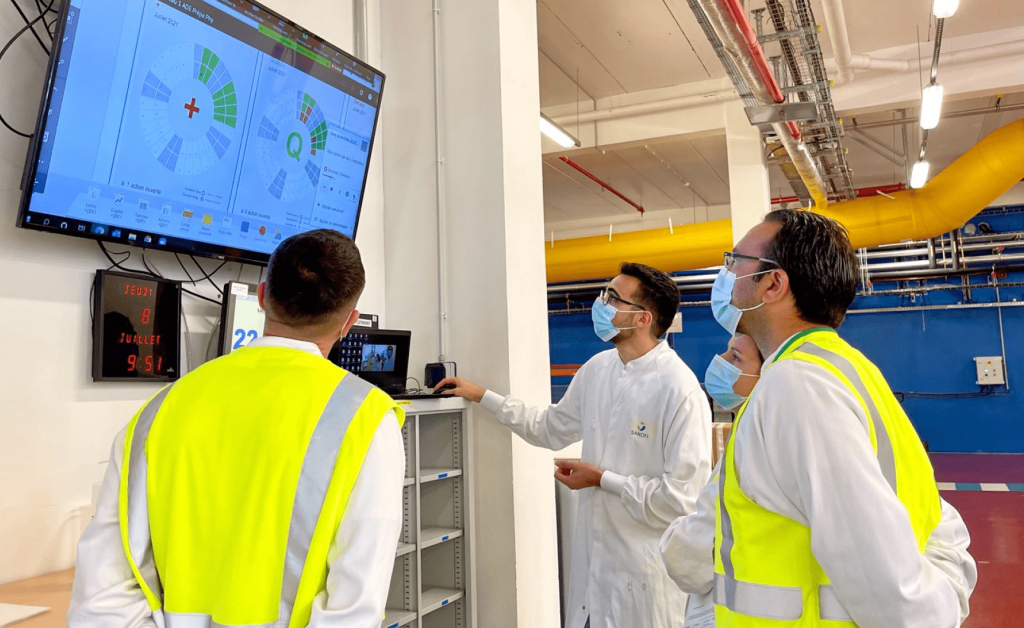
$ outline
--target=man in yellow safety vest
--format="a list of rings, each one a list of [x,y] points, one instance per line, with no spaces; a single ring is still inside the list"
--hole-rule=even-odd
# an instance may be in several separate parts
[[[966,551],[970,537],[957,511],[940,499],[931,464],[918,436],[877,367],[835,333],[856,293],[859,266],[845,229],[835,221],[807,211],[773,211],[728,253],[711,295],[713,315],[728,332],[750,335],[765,358],[760,379],[739,410],[717,475],[701,494],[694,514],[672,523],[660,543],[668,572],[682,589],[694,594],[689,611],[713,612],[718,627],[831,627],[835,626],[945,628],[958,626],[968,613],[968,600],[977,578],[976,564]]]
[[[358,318],[356,306],[366,280],[359,252],[352,240],[333,230],[314,230],[285,239],[270,258],[267,281],[258,287],[259,304],[266,312],[265,335],[244,348],[203,365],[153,396],[116,438],[93,520],[80,541],[73,596],[67,618],[69,626],[266,627],[340,626],[368,628],[380,626],[401,528],[405,458],[401,428],[405,415],[390,397],[325,359],[335,341],[344,336]]]

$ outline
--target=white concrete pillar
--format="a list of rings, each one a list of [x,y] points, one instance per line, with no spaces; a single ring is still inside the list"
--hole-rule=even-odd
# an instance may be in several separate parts
[[[459,374],[503,394],[511,393],[539,406],[550,402],[545,278],[536,19],[536,5],[515,0],[440,0],[443,180],[447,245],[440,251],[447,276],[447,359],[458,362]],[[412,372],[438,357],[438,284],[431,0],[381,0],[381,16],[385,86],[385,218],[388,326],[413,330]],[[474,504],[477,530],[475,578],[478,626],[556,628],[559,622],[552,452],[527,446],[480,406],[474,408],[472,461],[476,464]]]
[[[743,109],[743,101],[733,101],[725,105],[725,124],[727,145],[731,214],[734,244],[740,240],[750,228],[761,222],[764,216],[770,209],[770,193],[768,172],[765,162],[763,145],[758,128],[750,124]]]

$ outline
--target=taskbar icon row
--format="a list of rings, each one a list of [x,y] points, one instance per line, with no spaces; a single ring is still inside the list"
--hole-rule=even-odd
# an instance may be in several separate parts
[[[121,227],[57,216],[28,214],[25,219],[26,224],[58,231],[68,231],[73,233],[90,234],[128,243],[154,244],[158,246],[168,246],[168,238],[150,233],[139,232]]]

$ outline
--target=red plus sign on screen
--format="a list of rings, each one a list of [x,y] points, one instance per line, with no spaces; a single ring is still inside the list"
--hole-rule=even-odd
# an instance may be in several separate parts
[[[185,103],[184,108],[189,111],[188,116],[192,120],[193,114],[197,113],[201,110],[196,106],[196,100],[193,96],[190,103]]]

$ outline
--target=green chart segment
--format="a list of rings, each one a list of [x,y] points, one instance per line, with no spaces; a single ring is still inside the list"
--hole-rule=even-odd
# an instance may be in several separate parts
[[[233,81],[220,59],[213,51],[197,43],[195,50],[194,77],[207,86],[211,93],[214,101],[214,120],[232,128],[236,128],[237,118],[237,98]]]
[[[298,91],[298,119],[309,128],[311,155],[316,155],[316,151],[325,149],[327,134],[327,124],[322,110],[318,107],[315,99],[306,92]]]

